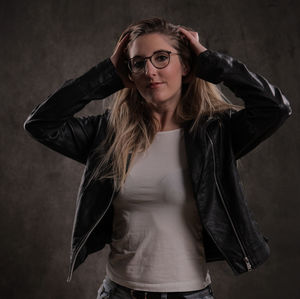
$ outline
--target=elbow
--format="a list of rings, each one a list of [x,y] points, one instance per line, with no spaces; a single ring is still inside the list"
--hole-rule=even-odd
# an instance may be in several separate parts
[[[290,104],[286,105],[285,105],[283,109],[287,117],[291,116],[292,114],[292,109]]]
[[[23,126],[24,130],[31,136],[34,138],[38,138],[40,134],[40,128],[39,130],[35,122],[35,121],[32,120],[31,117],[28,117],[24,123]]]
[[[23,124],[23,129],[28,132],[30,132],[30,122],[27,118],[26,120]]]
[[[271,91],[272,91],[271,96],[273,104],[274,112],[277,117],[277,118],[280,123],[287,119],[290,115],[291,117],[292,111],[291,106],[289,101],[279,88],[272,86]]]
[[[288,118],[292,113],[292,111],[291,106],[289,101],[282,92],[278,89],[276,89],[275,92],[275,96],[277,99],[278,107],[278,111],[280,118],[284,120]]]
[[[292,109],[289,101],[284,97],[283,98],[283,99],[279,106],[279,112],[280,118],[283,122],[285,120],[292,115]]]
[[[292,110],[289,102],[286,99],[280,103],[276,108],[273,114],[273,126],[276,128],[280,127],[291,115],[292,114]]]
[[[34,132],[34,126],[31,124],[33,123],[31,117],[29,116],[25,121],[23,125],[24,130],[28,132],[28,133],[32,133],[33,130]]]

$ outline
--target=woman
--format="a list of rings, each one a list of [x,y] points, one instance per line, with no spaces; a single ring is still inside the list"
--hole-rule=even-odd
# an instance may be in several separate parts
[[[265,261],[269,255],[267,240],[260,231],[249,210],[241,189],[237,168],[237,160],[243,156],[276,131],[291,114],[291,107],[279,89],[271,84],[263,77],[248,70],[243,63],[229,56],[206,49],[199,41],[197,33],[190,29],[170,24],[159,18],[153,18],[132,24],[123,32],[112,56],[98,64],[79,78],[68,81],[45,101],[36,107],[24,124],[25,129],[36,139],[50,148],[86,165],[79,191],[73,230],[69,282],[73,272],[90,253],[103,249],[107,243],[111,249],[106,268],[106,276],[98,292],[98,298],[212,298],[211,280],[206,262],[225,259],[235,274],[240,274],[254,269]],[[79,111],[92,100],[102,99],[116,92],[116,96],[112,108],[101,115],[85,117],[73,117]],[[215,84],[222,83],[245,102],[245,107],[236,106],[227,101]]]

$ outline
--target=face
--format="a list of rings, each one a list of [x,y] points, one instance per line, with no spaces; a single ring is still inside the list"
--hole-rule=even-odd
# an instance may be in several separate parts
[[[145,71],[138,74],[132,74],[131,78],[142,97],[148,102],[157,106],[167,103],[176,105],[180,99],[181,95],[182,77],[187,74],[187,68],[182,63],[179,55],[172,54],[170,57],[170,62],[165,68],[159,69],[153,66],[153,65],[149,59],[146,60]],[[129,57],[132,58],[136,56],[148,57],[152,55],[155,51],[162,50],[170,51],[177,54],[177,50],[172,45],[171,41],[168,36],[157,33],[152,33],[150,34],[146,34],[139,37],[133,41],[129,48]]]

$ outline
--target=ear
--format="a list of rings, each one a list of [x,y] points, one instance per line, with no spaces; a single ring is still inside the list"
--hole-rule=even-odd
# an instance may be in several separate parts
[[[190,70],[190,69],[189,65],[185,64],[182,64],[182,75],[185,76],[189,74]]]
[[[182,82],[184,83],[188,83],[192,82],[192,81],[194,78],[194,73],[189,65],[183,65]]]
[[[128,72],[128,77],[130,81],[134,82],[133,78],[132,77],[131,73]]]

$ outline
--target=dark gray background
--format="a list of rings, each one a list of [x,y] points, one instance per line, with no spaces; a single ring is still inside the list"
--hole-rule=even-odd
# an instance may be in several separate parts
[[[299,282],[300,255],[299,200],[299,103],[299,6],[297,1],[255,0],[243,1],[239,0],[135,1],[92,0],[28,1],[1,1],[0,14],[1,45],[0,49],[1,67],[1,202],[1,298],[66,298],[95,299],[97,290],[104,276],[106,258],[108,251],[94,254],[75,272],[71,283],[66,283],[69,260],[70,240],[77,193],[81,177],[83,166],[46,148],[29,137],[23,130],[23,123],[33,109],[66,80],[80,75],[94,65],[110,55],[120,34],[129,23],[144,17],[161,16],[174,23],[190,26],[199,32],[200,39],[207,48],[227,53],[243,61],[252,70],[264,76],[281,89],[292,104],[293,115],[274,135],[241,160],[241,173],[248,201],[264,234],[269,237],[272,255],[269,260],[255,271],[235,277],[225,262],[210,263],[213,290],[217,299],[284,298],[299,298],[300,289]],[[84,109],[83,114],[93,114],[102,112],[103,103],[93,102]],[[227,95],[234,99],[233,95],[226,91]]]

